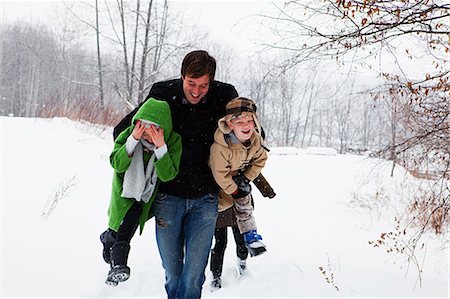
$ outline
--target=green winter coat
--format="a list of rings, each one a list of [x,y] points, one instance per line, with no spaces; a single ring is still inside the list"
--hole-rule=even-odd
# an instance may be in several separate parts
[[[172,130],[172,121],[170,108],[167,102],[156,100],[152,98],[144,103],[133,118],[130,126],[119,135],[115,141],[114,149],[110,156],[110,162],[114,170],[111,199],[108,211],[109,219],[109,228],[117,232],[121,223],[129,209],[135,201],[135,199],[125,198],[121,196],[123,187],[123,182],[125,173],[131,163],[132,157],[128,156],[125,145],[127,138],[131,135],[137,120],[142,119],[150,121],[159,124],[164,130],[164,139],[168,148],[168,152],[160,159],[154,161],[154,166],[156,170],[158,179],[157,184],[149,202],[143,204],[142,212],[139,221],[141,235],[146,221],[152,217],[150,213],[150,208],[153,201],[156,196],[158,186],[160,180],[164,182],[171,180],[178,174],[182,149],[181,136]],[[144,163],[146,166],[151,156],[148,152],[144,152]]]

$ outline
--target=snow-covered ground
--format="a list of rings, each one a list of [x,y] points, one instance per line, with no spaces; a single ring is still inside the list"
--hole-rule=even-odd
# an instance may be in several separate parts
[[[272,149],[264,174],[278,194],[274,199],[265,199],[255,190],[256,220],[269,252],[248,261],[249,273],[238,279],[235,268],[235,249],[230,232],[229,245],[225,258],[222,289],[212,293],[208,285],[211,278],[208,270],[202,298],[350,298],[411,298],[449,298],[449,257],[448,244],[430,235],[424,248],[418,251],[421,265],[423,260],[422,287],[419,287],[417,270],[413,263],[408,264],[404,255],[386,254],[386,248],[375,248],[368,242],[378,239],[381,233],[393,230],[395,213],[402,208],[401,196],[413,191],[408,186],[409,177],[399,166],[393,179],[389,177],[390,165],[379,160],[353,155],[316,155],[300,150],[293,155],[282,149]],[[164,275],[154,236],[154,220],[147,225],[144,234],[133,239],[129,262],[132,271],[130,279],[116,287],[107,286],[104,282],[108,267],[102,260],[99,235],[106,227],[112,170],[107,159],[113,146],[111,128],[103,128],[59,118],[51,119],[30,119],[1,117],[1,232],[0,289],[2,298],[165,298]]]

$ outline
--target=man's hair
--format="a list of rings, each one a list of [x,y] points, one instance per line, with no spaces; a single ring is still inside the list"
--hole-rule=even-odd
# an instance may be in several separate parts
[[[205,75],[209,75],[210,81],[211,83],[214,79],[216,67],[216,60],[205,51],[203,50],[196,50],[198,51],[193,51],[187,54],[184,58],[182,64],[181,70],[181,74],[183,77],[188,76],[193,78],[197,78],[201,77]]]

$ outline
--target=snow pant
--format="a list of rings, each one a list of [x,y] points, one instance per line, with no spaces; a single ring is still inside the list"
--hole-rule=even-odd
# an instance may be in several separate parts
[[[224,255],[227,244],[227,227],[222,228],[216,228],[214,236],[215,238],[215,245],[211,252],[210,269],[213,275],[213,278],[221,277],[222,274]],[[242,260],[246,259],[248,255],[248,249],[246,248],[243,235],[240,233],[238,227],[235,225],[231,226],[234,238],[236,245],[236,253],[238,258]]]
[[[237,224],[241,233],[242,234],[252,230],[256,230],[256,223],[255,219],[252,214],[254,209],[252,202],[252,197],[250,193],[246,196],[241,198],[235,198],[233,209],[235,209]]]
[[[130,242],[136,231],[139,225],[139,220],[142,210],[142,204],[139,202],[135,202],[127,212],[117,232],[109,228],[101,234],[100,238],[103,245],[103,257],[105,261],[111,265],[111,267],[118,265],[122,265],[126,266],[130,249]]]
[[[202,289],[205,279],[205,269],[207,264],[216,222],[218,205],[218,194],[208,194],[195,198],[186,198],[166,194],[158,193],[153,204],[155,219],[157,244],[161,257],[166,279],[165,288],[169,299],[176,298],[200,298]]]

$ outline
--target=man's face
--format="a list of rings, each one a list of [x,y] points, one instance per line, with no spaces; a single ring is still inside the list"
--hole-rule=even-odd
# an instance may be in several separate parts
[[[229,121],[227,121],[227,125],[231,128],[236,136],[240,142],[244,142],[250,139],[254,131],[255,126],[253,116],[249,115],[245,116],[238,117]]]
[[[188,75],[182,77],[183,81],[183,90],[187,101],[192,104],[197,104],[201,101],[208,91],[210,86],[210,82],[209,75],[204,74],[202,77],[196,78],[189,77]]]

